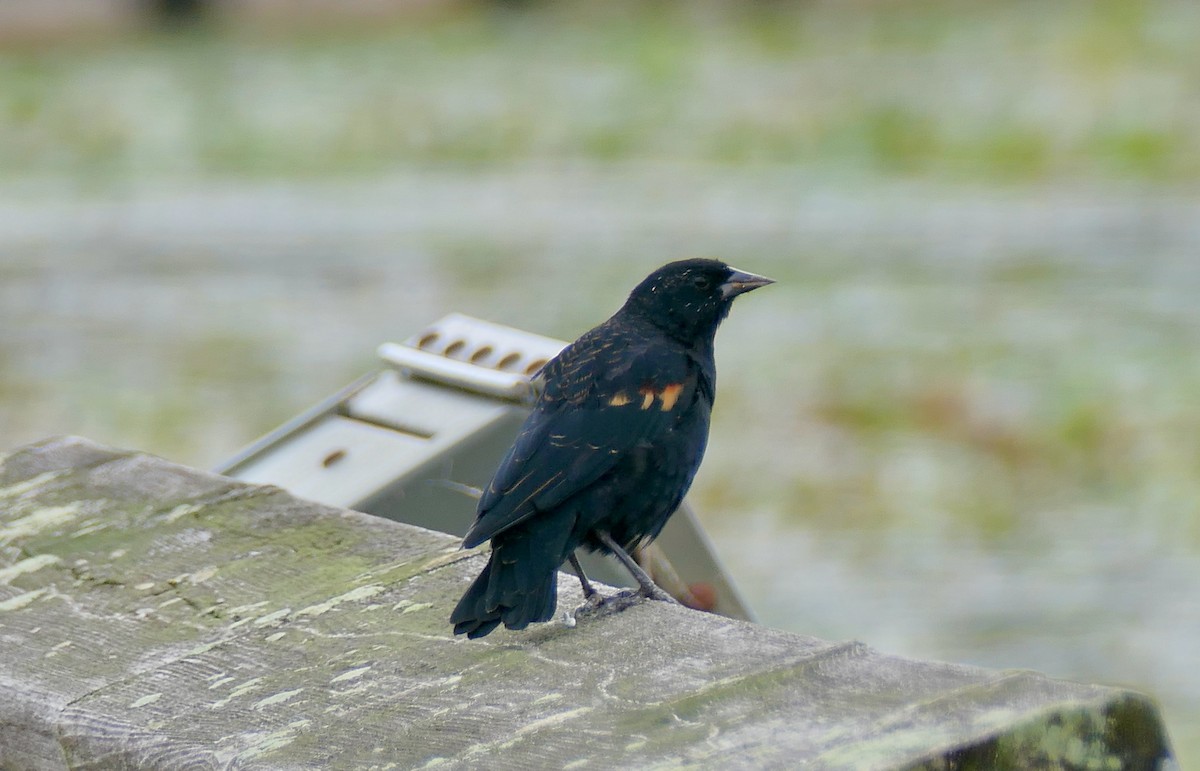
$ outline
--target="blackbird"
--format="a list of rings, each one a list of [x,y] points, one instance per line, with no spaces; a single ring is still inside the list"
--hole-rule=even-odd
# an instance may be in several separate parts
[[[569,560],[589,602],[604,602],[590,584],[574,553],[580,547],[616,556],[639,581],[639,595],[670,601],[629,555],[630,550],[656,537],[682,501],[700,464],[706,445],[715,390],[714,335],[736,296],[774,282],[769,279],[737,270],[715,259],[675,261],[655,271],[634,288],[621,310],[568,346],[542,368],[533,382],[541,391],[530,415],[478,501],[477,518],[463,540],[464,549],[491,539],[490,560],[450,615],[455,633],[478,639],[502,624],[516,631],[554,617],[557,570]]]

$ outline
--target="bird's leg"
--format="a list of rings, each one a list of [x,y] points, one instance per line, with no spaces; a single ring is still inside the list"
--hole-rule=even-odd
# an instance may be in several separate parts
[[[638,582],[639,590],[625,590],[608,597],[601,595],[588,581],[574,553],[569,558],[572,568],[580,579],[586,603],[572,613],[567,613],[564,620],[568,626],[573,626],[579,617],[600,612],[607,613],[619,612],[637,603],[639,596],[679,605],[676,599],[659,588],[650,577],[609,534],[596,530],[595,535],[598,541],[615,555],[625,566]]]
[[[573,550],[568,558],[573,570],[579,579],[584,596],[585,603],[571,611],[565,611],[563,620],[566,626],[574,627],[580,615],[588,615],[605,606],[606,600],[604,596],[594,588],[587,578],[575,552]]]
[[[605,532],[596,530],[595,537],[616,556],[639,584],[639,594],[647,598],[674,604],[679,604],[675,598],[665,592],[655,584],[653,580],[630,555]]]
[[[569,561],[573,569],[580,581],[585,600],[589,604],[594,604],[596,600],[600,595],[598,591],[592,586],[579,562],[576,553],[572,552],[569,557]]]

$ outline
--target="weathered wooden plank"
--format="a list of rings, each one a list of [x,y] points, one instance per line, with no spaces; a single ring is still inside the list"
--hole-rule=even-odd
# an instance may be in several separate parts
[[[480,554],[461,551],[449,536],[297,500],[279,489],[250,485],[69,438],[26,448],[3,459],[0,474],[0,766],[20,768],[392,768],[487,765],[498,768],[717,765],[736,767],[907,768],[991,767],[1035,760],[1065,768],[1151,767],[1168,749],[1153,703],[1132,692],[1049,679],[1034,673],[1007,673],[886,656],[858,643],[832,643],[651,602],[617,614],[511,633],[502,630],[479,642],[451,638],[447,611],[480,565]],[[564,607],[581,601],[574,582],[562,581]]]

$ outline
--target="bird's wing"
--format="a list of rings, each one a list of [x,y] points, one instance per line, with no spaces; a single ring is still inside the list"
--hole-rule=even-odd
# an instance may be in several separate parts
[[[464,539],[464,546],[472,547],[527,519],[538,511],[549,510],[597,480],[632,449],[670,429],[681,411],[692,405],[702,381],[694,361],[683,352],[650,343],[630,343],[624,335],[597,335],[585,336],[564,351],[544,369],[545,390],[480,499],[477,519]]]

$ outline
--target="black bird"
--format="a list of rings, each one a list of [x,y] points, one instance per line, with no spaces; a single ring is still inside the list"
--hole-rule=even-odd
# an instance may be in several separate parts
[[[656,537],[681,502],[699,466],[706,444],[715,389],[714,335],[737,295],[771,283],[770,279],[736,270],[717,260],[693,259],[669,263],[641,281],[618,312],[568,346],[534,378],[542,386],[537,402],[479,501],[476,520],[462,543],[467,549],[491,538],[491,558],[450,615],[455,633],[482,638],[502,623],[511,630],[551,619],[556,607],[556,581],[558,568],[569,559],[590,602],[598,598],[579,565],[574,550],[581,547],[617,556],[638,580],[641,595],[670,601],[628,554],[631,549]]]

